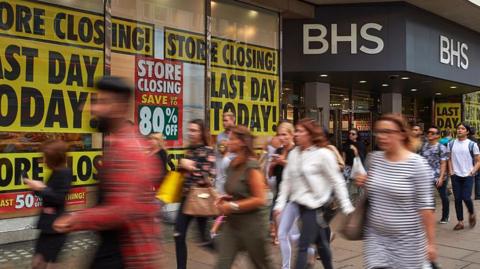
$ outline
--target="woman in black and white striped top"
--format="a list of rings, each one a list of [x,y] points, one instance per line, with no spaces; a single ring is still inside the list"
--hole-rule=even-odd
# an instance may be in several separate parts
[[[434,207],[433,188],[431,183],[433,179],[433,173],[424,158],[409,151],[410,142],[409,129],[407,123],[401,115],[384,115],[376,122],[375,129],[377,144],[382,151],[375,152],[370,155],[368,176],[358,176],[357,181],[360,185],[364,185],[368,193],[369,205],[364,245],[364,259],[366,268],[411,269],[429,268],[427,262],[436,260]]]

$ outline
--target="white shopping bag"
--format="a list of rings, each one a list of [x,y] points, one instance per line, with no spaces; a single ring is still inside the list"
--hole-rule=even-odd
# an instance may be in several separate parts
[[[355,157],[353,161],[352,169],[350,175],[350,176],[353,180],[357,175],[367,174],[366,170],[365,169],[362,164],[360,157]]]

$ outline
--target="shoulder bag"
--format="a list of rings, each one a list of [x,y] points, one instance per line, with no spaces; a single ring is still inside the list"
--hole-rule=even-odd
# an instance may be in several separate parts
[[[205,187],[191,187],[187,195],[183,208],[183,213],[187,215],[202,217],[218,216],[220,213],[215,204],[216,199],[218,198],[218,194],[212,186],[208,177],[208,175],[203,175],[207,178],[205,181],[209,183],[209,186]]]

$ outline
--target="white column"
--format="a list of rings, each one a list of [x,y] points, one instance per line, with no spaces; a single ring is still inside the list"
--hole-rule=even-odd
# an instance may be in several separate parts
[[[386,93],[382,94],[381,112],[384,114],[385,113],[402,113],[402,94],[400,93]]]
[[[308,112],[310,111],[319,109],[323,110],[321,114],[323,119],[321,123],[323,127],[328,127],[329,118],[330,98],[330,84],[326,83],[314,82],[309,82],[305,84],[305,94],[304,99],[305,107],[307,110],[307,115],[312,114]],[[318,115],[317,120],[320,120],[320,115]]]

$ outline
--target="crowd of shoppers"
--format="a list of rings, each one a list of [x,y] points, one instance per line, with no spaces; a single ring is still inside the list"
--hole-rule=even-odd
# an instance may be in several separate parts
[[[367,155],[367,149],[356,128],[348,131],[348,138],[341,148],[341,153],[329,142],[328,131],[311,119],[301,119],[294,125],[285,121],[278,125],[277,134],[269,140],[262,158],[257,155],[255,138],[247,127],[236,125],[234,113],[226,112],[223,116],[224,131],[217,138],[215,149],[210,146],[210,135],[204,122],[199,119],[189,121],[187,130],[189,147],[177,167],[184,180],[178,182],[180,191],[180,204],[174,227],[177,269],[187,269],[187,231],[192,219],[197,222],[200,245],[215,249],[218,257],[216,269],[230,269],[240,251],[246,252],[255,268],[262,269],[273,268],[270,248],[279,243],[283,269],[304,269],[311,265],[317,255],[324,268],[333,268],[333,256],[330,245],[332,238],[330,222],[337,207],[349,218],[355,210],[347,186],[353,179],[368,201],[363,230],[364,265],[368,269],[427,268],[437,259],[434,211],[434,187],[439,193],[442,210],[440,224],[449,223],[448,181],[452,183],[457,221],[454,230],[465,229],[463,203],[467,206],[469,224],[472,229],[476,224],[476,216],[471,195],[480,164],[480,150],[472,135],[475,131],[464,122],[457,126],[455,138],[431,125],[424,136],[422,125],[409,126],[401,115],[388,114],[380,116],[373,127],[378,150]],[[161,268],[160,229],[158,220],[159,202],[155,200],[155,193],[170,169],[168,152],[163,143],[162,134],[152,134],[146,139],[138,134],[127,120],[127,109],[133,91],[122,79],[115,77],[104,77],[97,82],[98,93],[91,107],[100,131],[104,133],[104,154],[99,171],[100,180],[97,206],[69,214],[65,214],[65,197],[71,187],[72,171],[67,166],[67,145],[61,141],[48,141],[42,147],[45,163],[52,173],[47,183],[29,179],[23,174],[25,184],[44,200],[37,226],[40,231],[32,264],[33,268],[50,268],[56,264],[60,252],[69,232],[84,230],[97,231],[99,246],[89,268]],[[214,189],[215,200],[209,205],[217,216],[186,213],[187,199],[192,190],[199,188]],[[357,172],[358,165],[365,166],[367,172]],[[292,249],[297,248],[296,260],[292,261]],[[274,244],[269,244],[269,230]],[[207,228],[213,221],[210,235]],[[212,236],[218,236],[213,245]]]

